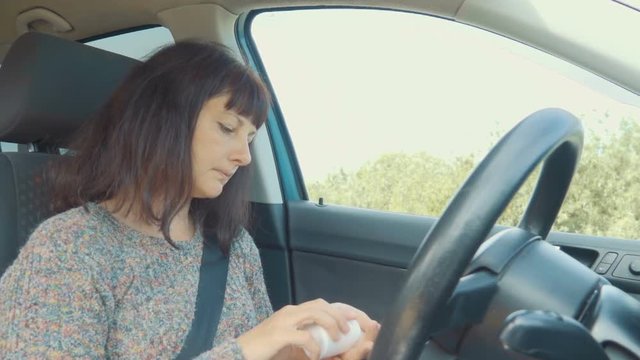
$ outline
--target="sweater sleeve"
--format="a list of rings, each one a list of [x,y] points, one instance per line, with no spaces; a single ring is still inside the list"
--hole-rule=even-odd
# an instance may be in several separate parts
[[[197,356],[194,360],[245,360],[244,356],[240,347],[236,339],[231,339],[221,343],[210,350]]]
[[[45,222],[32,235],[13,264],[5,273],[0,282],[0,352],[7,358],[104,358],[108,329],[108,322],[104,304],[100,297],[94,274],[78,250],[69,232],[59,229],[51,222]]]

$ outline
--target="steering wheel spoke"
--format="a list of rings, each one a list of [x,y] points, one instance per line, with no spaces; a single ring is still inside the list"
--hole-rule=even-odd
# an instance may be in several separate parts
[[[487,271],[481,271],[462,277],[445,308],[434,321],[434,329],[433,340],[446,350],[453,352],[453,347],[457,346],[458,341],[456,340],[462,333],[455,330],[463,329],[468,326],[481,322],[485,315],[491,300],[497,289],[497,276]]]
[[[535,310],[519,310],[509,315],[505,321],[505,326],[500,335],[501,342],[506,349],[532,358],[544,360],[580,359],[599,360],[605,360],[609,359],[601,345],[581,323],[570,317],[549,311]]]

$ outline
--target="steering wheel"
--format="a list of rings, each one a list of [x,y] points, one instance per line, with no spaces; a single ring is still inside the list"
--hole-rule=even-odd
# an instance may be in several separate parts
[[[374,360],[416,360],[429,339],[448,352],[464,359],[511,359],[518,353],[542,359],[576,358],[587,359],[606,359],[602,344],[612,340],[628,353],[640,354],[639,328],[630,321],[616,324],[631,313],[640,314],[640,308],[628,295],[610,285],[607,281],[545,241],[567,192],[582,149],[583,131],[579,120],[565,110],[545,109],[530,115],[504,136],[475,169],[452,199],[442,215],[423,240],[409,268],[406,281],[385,318],[370,358]],[[537,165],[544,162],[533,194],[517,228],[503,231],[484,242],[511,199]],[[566,344],[566,340],[575,342],[580,339],[574,348]],[[615,327],[617,336],[610,332]]]

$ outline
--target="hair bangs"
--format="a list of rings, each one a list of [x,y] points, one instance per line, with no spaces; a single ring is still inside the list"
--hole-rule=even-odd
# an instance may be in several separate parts
[[[233,72],[229,78],[228,89],[229,99],[226,105],[227,110],[232,110],[241,115],[248,118],[257,129],[266,121],[268,111],[270,104],[270,98],[269,93],[263,83],[255,74],[248,72],[244,69],[237,69],[237,71]]]

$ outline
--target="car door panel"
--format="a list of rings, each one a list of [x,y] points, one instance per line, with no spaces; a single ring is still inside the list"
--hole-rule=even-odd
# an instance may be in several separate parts
[[[265,281],[273,308],[278,309],[285,305],[293,303],[289,252],[287,246],[287,237],[286,222],[284,206],[281,204],[274,204],[252,203],[251,209],[253,222],[248,230],[252,235],[256,244],[260,251],[261,262],[262,262]]]
[[[385,309],[389,308],[394,300],[394,296],[400,289],[405,277],[406,270],[401,268],[371,263],[363,261],[299,251],[293,251],[292,256],[292,261],[294,276],[295,300],[299,302],[320,298],[330,302],[344,302],[364,310],[372,318],[381,320],[385,313]]]
[[[406,270],[426,233],[435,222],[435,218],[333,205],[320,205],[306,201],[292,201],[285,206],[257,204],[254,209],[256,218],[261,219],[255,230],[256,242],[260,248],[265,270],[265,276],[275,309],[287,303],[299,303],[316,298],[349,303],[361,308],[381,320],[403,282]],[[595,269],[607,252],[614,252],[619,254],[604,278],[640,299],[640,279],[624,278],[613,275],[620,264],[628,267],[628,262],[622,261],[625,255],[640,256],[640,244],[632,241],[555,232],[551,234],[548,240],[586,266]],[[497,225],[491,233],[505,228]],[[284,280],[282,273],[289,274]]]
[[[288,202],[289,226],[291,237],[291,247],[293,251],[302,251],[334,256],[375,263],[395,267],[406,268],[416,249],[435,220],[434,218],[334,205],[321,206],[307,201]]]
[[[321,206],[307,201],[298,201],[288,203],[295,299],[299,302],[321,297],[331,302],[337,301],[351,304],[364,310],[372,317],[381,320],[394,299],[393,295],[399,291],[404,279],[406,271],[413,256],[426,233],[435,220],[431,218],[333,205]]]

